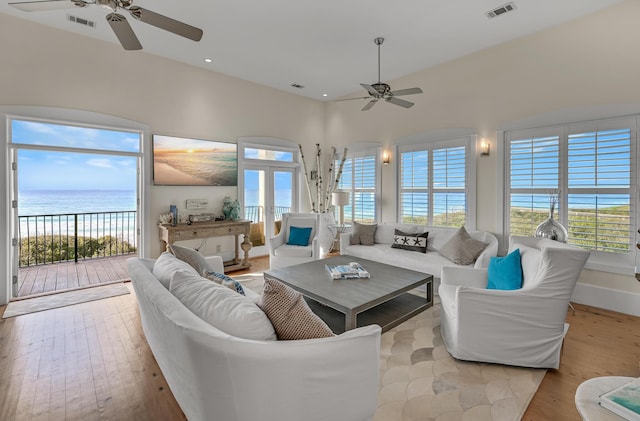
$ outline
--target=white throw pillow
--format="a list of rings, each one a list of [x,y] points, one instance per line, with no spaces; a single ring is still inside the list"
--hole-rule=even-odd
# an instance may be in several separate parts
[[[198,275],[195,269],[187,263],[179,259],[169,252],[163,252],[156,260],[153,267],[152,273],[167,290],[169,286],[172,275],[177,272],[184,272]]]
[[[171,279],[169,291],[191,311],[196,315],[211,325],[233,336],[241,338],[259,340],[276,340],[276,335],[273,326],[265,314],[251,299],[241,295],[230,289],[195,274],[183,272],[175,272]]]
[[[534,286],[538,278],[540,266],[541,254],[541,250],[520,244],[513,248],[520,248],[522,270],[523,272],[523,281],[522,288]]]

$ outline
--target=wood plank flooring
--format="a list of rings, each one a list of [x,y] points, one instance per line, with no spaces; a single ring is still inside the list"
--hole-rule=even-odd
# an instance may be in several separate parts
[[[0,320],[0,420],[185,420],[155,361],[143,334],[134,293],[127,295],[6,319]],[[580,421],[574,402],[575,389],[583,381],[592,377],[608,375],[640,376],[640,318],[576,304],[576,315],[568,313],[567,319],[571,326],[565,342],[560,370],[549,370],[523,418],[527,421]],[[252,271],[260,271],[268,267],[268,258],[252,259]]]
[[[20,268],[18,275],[19,283],[18,298],[87,287],[123,280],[128,278],[126,267],[126,260],[134,255],[125,255],[84,260],[77,263],[73,262],[57,263]]]

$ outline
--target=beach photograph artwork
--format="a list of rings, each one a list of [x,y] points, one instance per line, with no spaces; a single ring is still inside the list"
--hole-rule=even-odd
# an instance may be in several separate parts
[[[157,135],[153,135],[154,185],[161,185],[194,186],[198,185],[207,186],[237,186],[237,147],[235,143],[203,140]]]

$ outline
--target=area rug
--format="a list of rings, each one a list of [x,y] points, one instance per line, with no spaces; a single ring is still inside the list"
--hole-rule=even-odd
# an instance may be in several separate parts
[[[121,295],[130,294],[129,289],[122,283],[116,283],[107,285],[92,287],[28,299],[13,302],[9,303],[3,315],[3,319],[31,313],[97,300]]]
[[[467,362],[454,359],[446,350],[440,334],[440,299],[436,296],[432,307],[383,334],[381,339],[380,376],[378,406],[374,421],[520,421],[547,370],[513,367],[494,364]],[[236,277],[243,285],[257,292],[262,292],[262,274],[253,273]],[[415,294],[422,295],[425,291],[413,290]]]

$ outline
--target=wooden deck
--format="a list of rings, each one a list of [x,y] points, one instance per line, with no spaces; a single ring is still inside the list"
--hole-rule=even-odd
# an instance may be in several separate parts
[[[127,279],[128,275],[126,267],[126,260],[136,254],[131,255],[97,258],[76,263],[57,263],[20,268],[18,272],[19,286],[18,299],[38,295],[99,285]]]

